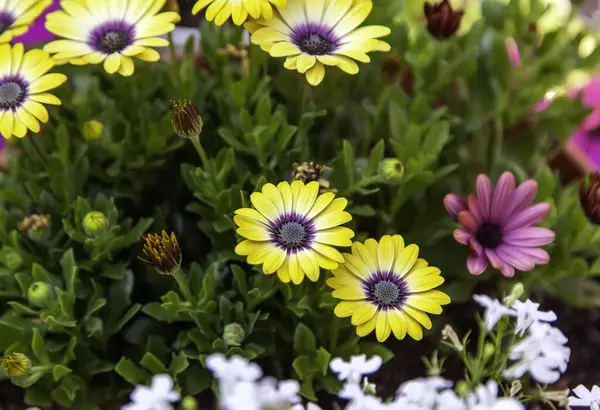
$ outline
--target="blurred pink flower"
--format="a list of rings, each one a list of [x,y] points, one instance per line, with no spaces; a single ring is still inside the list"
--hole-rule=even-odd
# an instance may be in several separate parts
[[[513,67],[519,67],[521,64],[521,59],[519,49],[517,44],[514,38],[510,37],[505,40],[506,51],[510,62]]]

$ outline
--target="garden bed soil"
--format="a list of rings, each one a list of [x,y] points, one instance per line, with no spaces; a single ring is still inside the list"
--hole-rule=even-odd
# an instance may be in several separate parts
[[[590,387],[600,382],[600,355],[596,354],[600,343],[600,329],[597,325],[600,320],[600,309],[585,310],[573,308],[554,300],[547,300],[540,308],[544,310],[553,310],[559,318],[555,324],[568,338],[571,351],[571,357],[567,371],[556,385],[552,386],[553,390],[572,388],[580,384]],[[379,373],[373,377],[372,381],[377,383],[379,392],[383,397],[392,396],[397,388],[402,382],[425,375],[426,370],[421,358],[430,356],[439,343],[439,331],[424,340],[419,342],[407,338],[402,341],[393,340],[386,344],[395,352],[395,356],[389,363],[385,364]],[[479,311],[479,307],[473,303],[457,305],[448,305],[445,317],[454,319],[452,324],[460,335],[475,326],[473,319],[475,311]],[[22,402],[23,390],[7,382],[1,382],[0,387],[0,410],[23,410],[27,407]],[[454,357],[444,363],[445,371],[443,377],[452,380],[462,379],[462,367],[460,362]],[[533,410],[551,409],[550,407],[535,404],[528,407]]]

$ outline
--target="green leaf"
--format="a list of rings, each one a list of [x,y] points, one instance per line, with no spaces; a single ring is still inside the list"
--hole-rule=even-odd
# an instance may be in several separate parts
[[[294,337],[294,349],[298,354],[305,355],[314,355],[317,349],[316,346],[316,340],[314,335],[311,330],[307,326],[301,323],[297,326]]]
[[[160,374],[167,373],[168,371],[165,365],[155,356],[151,352],[147,352],[141,360],[140,365],[150,371],[154,374]]]
[[[151,302],[151,303],[144,305],[142,309],[142,312],[155,319],[161,322],[171,323],[176,320],[176,315],[166,310],[162,307],[161,303],[157,302]]]
[[[40,265],[36,263],[33,263],[32,268],[32,276],[35,281],[47,283],[51,283],[50,277],[48,272]]]
[[[171,362],[169,366],[168,373],[174,378],[175,378],[189,367],[189,363],[185,355],[181,352],[177,355],[173,355]]]
[[[72,372],[72,370],[64,366],[59,364],[60,365],[56,365],[53,369],[53,378],[55,382],[59,381],[63,376]]]
[[[60,261],[68,293],[74,296],[75,294],[75,283],[77,279],[78,268],[75,262],[73,249],[69,248],[63,255]]]
[[[376,145],[371,152],[368,162],[367,169],[367,176],[377,175],[380,165],[384,157],[385,144],[382,138]]]
[[[248,288],[248,284],[246,278],[246,272],[242,268],[237,265],[231,265],[230,267],[232,271],[236,284],[240,293],[244,299],[247,299]]]
[[[321,373],[324,377],[327,374],[331,357],[331,355],[327,350],[322,347],[318,348],[316,358],[317,366],[319,366]]]
[[[116,364],[115,368],[115,372],[125,379],[125,380],[134,385],[143,384],[150,376],[147,372],[136,365],[130,360],[124,357]]]
[[[311,361],[309,357],[304,355],[298,357],[293,361],[292,366],[297,375],[300,380],[304,380],[306,377],[310,376],[313,372],[311,366]]]
[[[32,343],[31,347],[35,357],[39,360],[41,364],[46,365],[52,364],[48,354],[45,344],[44,340],[38,328],[34,328],[33,331]]]
[[[375,210],[371,205],[365,204],[363,205],[359,205],[350,207],[347,211],[348,212],[352,215],[356,216],[371,217],[376,215],[376,211]]]
[[[300,395],[311,401],[317,401],[317,398],[314,391],[312,378],[307,378],[306,380],[305,378],[301,384],[300,393]]]

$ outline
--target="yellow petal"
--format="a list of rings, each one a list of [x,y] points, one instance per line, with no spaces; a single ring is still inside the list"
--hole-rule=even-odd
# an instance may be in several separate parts
[[[423,333],[422,328],[417,321],[410,316],[404,312],[401,312],[402,318],[405,322],[407,326],[407,331],[408,335],[412,337],[415,340],[421,340],[423,337]]]
[[[404,305],[402,308],[405,312],[418,322],[424,327],[429,330],[432,326],[432,322],[427,314],[421,311],[415,309],[409,306]]]
[[[129,57],[125,56],[122,56],[121,63],[121,65],[118,71],[119,74],[125,77],[131,76],[134,72],[134,64],[133,60]]]
[[[40,132],[40,125],[38,121],[28,112],[22,107],[15,111],[16,116],[27,128],[36,133]]]
[[[335,227],[329,229],[316,232],[314,240],[320,243],[325,244],[336,246],[351,246],[352,244],[351,238],[354,237],[354,232],[350,229],[346,227]]]
[[[54,73],[43,75],[43,76],[37,79],[30,85],[28,90],[30,94],[35,94],[43,92],[57,87],[64,83],[68,79],[64,74]]]
[[[319,189],[319,182],[313,181],[304,186],[301,191],[296,202],[295,211],[302,216],[305,216],[311,209],[317,197]],[[317,226],[318,230],[320,228]]]
[[[415,293],[411,294],[406,298],[405,303],[410,306],[414,308],[428,313],[435,314],[442,314],[442,309],[441,304],[439,300],[445,301],[447,300],[446,304],[450,302],[450,300],[448,296],[441,292],[436,290],[431,290],[425,292]],[[442,296],[436,297],[437,295],[433,293],[437,291],[437,294],[444,295],[447,299],[440,297]]]
[[[343,263],[344,259],[340,252],[328,245],[325,245],[317,242],[313,242],[310,246],[312,249],[318,252],[324,256],[334,261],[339,263]]]
[[[375,271],[371,271],[368,267],[359,256],[351,254],[344,253],[343,256],[345,260],[344,266],[351,272],[358,277],[366,281]]]
[[[13,135],[17,137],[18,138],[23,138],[27,133],[27,127],[20,120],[16,119],[15,118],[13,125]]]
[[[217,26],[221,26],[228,20],[232,13],[232,9],[231,4],[227,3],[224,7],[223,6],[216,16],[214,20],[214,22]]]
[[[160,54],[155,50],[150,48],[146,48],[144,52],[139,54],[135,55],[135,57],[141,60],[149,62],[155,62],[160,60]]]
[[[286,252],[282,249],[274,246],[271,250],[266,256],[263,265],[263,270],[265,274],[271,274],[275,272],[280,268],[284,261],[286,257]]]
[[[403,237],[400,235],[394,235],[392,238],[394,242],[395,251],[395,255],[399,255],[402,250],[403,250],[405,245],[404,242]]]
[[[308,22],[313,23],[320,24],[325,10],[325,0],[306,0],[306,13]]]
[[[330,192],[328,192],[318,196],[310,210],[306,215],[306,219],[312,219],[320,213],[334,200],[335,194]]]
[[[282,41],[273,45],[269,52],[272,57],[284,57],[288,56],[297,55],[301,53],[301,51],[296,45],[286,41]]]
[[[410,275],[405,278],[408,288],[411,293],[418,292],[422,292],[427,291],[436,287],[440,285],[444,282],[444,278],[438,275],[434,275],[420,276]]]
[[[57,105],[61,105],[61,101],[57,97],[52,94],[46,93],[42,93],[38,94],[34,94],[29,96],[28,99],[34,101],[46,104]]]
[[[260,212],[255,209],[251,208],[241,208],[239,209],[238,209],[234,212],[235,214],[244,216],[255,219],[260,222],[266,225],[269,225],[270,223]]]
[[[213,0],[201,0],[197,1],[192,9],[192,14],[195,15],[204,8],[210,4]]]
[[[298,200],[302,192],[304,185],[304,183],[296,180],[291,183],[292,201],[292,206],[295,211],[298,201]]]
[[[324,14],[322,22],[333,28],[338,22],[350,9],[353,3],[353,0],[337,0],[328,2],[328,6]]]
[[[289,40],[289,37],[283,33],[271,27],[263,27],[255,31],[251,36],[251,42],[254,44],[260,44],[270,42],[274,42],[285,41]]]
[[[278,219],[279,215],[276,207],[270,199],[262,193],[256,192],[251,194],[250,199],[254,207],[265,217],[270,220],[274,222]]]
[[[293,210],[293,204],[292,193],[291,188],[289,183],[284,181],[279,183],[277,187],[280,193],[283,203],[285,213],[291,213]]]
[[[373,317],[377,311],[377,307],[369,302],[359,302],[352,316],[351,323],[355,326],[365,323]]]
[[[395,309],[388,312],[388,320],[392,331],[395,337],[399,340],[401,340],[405,338],[407,331],[407,326],[405,321],[400,311]]]
[[[282,197],[279,190],[271,183],[266,183],[262,188],[262,193],[271,201],[274,206],[275,204],[276,211],[279,216],[285,214],[285,209]]]
[[[263,263],[266,257],[270,252],[273,247],[272,243],[266,242],[257,242],[258,246],[247,256],[247,263],[253,265],[257,265]]]
[[[267,20],[271,20],[273,17],[273,9],[269,2],[267,1],[262,1],[261,4],[261,17]]]
[[[344,43],[347,43],[366,40],[371,39],[387,36],[391,34],[391,30],[387,27],[383,26],[372,25],[370,26],[361,27],[349,33],[340,40]]]
[[[377,316],[374,316],[367,322],[361,325],[357,326],[356,331],[356,332],[358,336],[363,337],[369,334],[375,329],[377,321]]]
[[[117,53],[111,53],[113,54],[108,55],[106,59],[105,61],[104,59],[104,68],[107,73],[112,74],[116,72],[119,68],[121,63],[121,55]]]
[[[267,248],[269,249],[273,246],[267,242],[260,242],[248,240],[243,240],[242,242],[238,243],[234,250],[236,254],[243,256],[249,255],[253,253],[260,252]]]
[[[382,311],[377,314],[376,331],[376,337],[379,342],[384,342],[389,336],[391,332],[391,328],[389,322],[387,318],[387,311]]]
[[[352,220],[352,215],[347,212],[343,211],[337,212],[331,212],[323,213],[314,218],[313,222],[315,226],[318,230],[323,230],[331,228],[340,225],[344,224]]]
[[[318,280],[320,272],[320,268],[316,258],[314,255],[315,252],[311,250],[305,250],[297,253],[297,257],[301,268],[308,279],[314,282]]]
[[[349,33],[363,23],[372,10],[373,4],[371,1],[361,1],[346,14],[342,20],[334,27],[333,32],[338,38],[340,38]]]
[[[23,108],[27,110],[31,114],[33,115],[42,122],[45,123],[48,121],[49,117],[47,109],[41,104],[33,100],[32,96],[33,97],[38,95],[33,95],[23,104]]]
[[[405,247],[396,257],[395,266],[394,264],[393,270],[399,277],[403,277],[408,273],[415,263],[417,259],[419,250],[418,246],[414,244]]]
[[[332,295],[335,299],[336,298],[348,300],[364,300],[365,295],[357,281],[356,286],[347,286],[338,288],[333,290]],[[328,282],[333,279],[338,279],[336,278],[329,278]]]
[[[334,314],[338,317],[342,318],[352,316],[356,309],[358,305],[362,304],[364,302],[352,301],[340,301],[336,306],[334,310]]]
[[[338,262],[335,261],[315,251],[314,255],[316,258],[318,263],[322,268],[330,270],[337,269],[339,266]]]
[[[378,245],[377,251],[377,255],[379,267],[380,271],[385,272],[391,272],[393,267],[394,261],[395,252],[394,243],[392,237],[389,235],[384,235],[381,239]]]
[[[288,256],[289,268],[289,272],[291,279],[294,284],[299,284],[303,281],[304,275],[300,266],[297,258],[297,254],[292,253]]]
[[[352,251],[353,255],[359,257],[362,262],[366,265],[368,271],[368,275],[375,274],[378,270],[377,258],[376,254],[371,254],[364,244],[355,241],[352,245]]]
[[[337,59],[337,64],[338,68],[339,68],[345,72],[353,75],[358,73],[359,69],[358,65],[352,59],[342,56],[336,56],[338,60]]]
[[[297,65],[297,69],[300,73],[304,73],[316,63],[316,58],[314,55],[310,55],[305,53],[303,53],[298,56]]]
[[[291,281],[291,277],[289,271],[289,258],[286,258],[280,267],[277,271],[277,274],[282,283],[288,283]]]
[[[258,229],[246,228],[240,228],[235,231],[240,235],[245,238],[255,241],[270,241],[271,237],[270,233],[266,230],[262,229],[262,230]]]
[[[4,111],[4,114],[0,120],[0,132],[5,138],[9,138],[12,136],[13,130],[13,119],[14,113],[11,111]]]
[[[325,74],[325,68],[323,64],[317,62],[317,63],[313,65],[310,69],[306,71],[306,76],[307,80],[310,85],[315,86],[319,85],[323,81]]]
[[[243,4],[248,13],[252,18],[257,19],[260,17],[261,11],[260,2],[257,0],[243,0]]]
[[[220,10],[225,6],[226,2],[226,0],[214,0],[207,9],[205,15],[206,20],[210,22],[214,20]]]

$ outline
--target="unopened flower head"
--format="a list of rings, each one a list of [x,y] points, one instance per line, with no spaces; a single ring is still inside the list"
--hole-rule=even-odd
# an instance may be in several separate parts
[[[324,176],[325,173],[329,168],[320,164],[317,164],[313,162],[304,162],[299,164],[297,163],[293,164],[294,168],[292,172],[292,181],[297,180],[304,182],[306,184],[315,181],[319,183],[319,193],[332,192],[337,192],[337,189],[330,189],[330,183]]]
[[[447,324],[442,330],[442,339],[445,340],[449,340],[457,351],[463,351],[464,347],[457,334],[451,325]]]
[[[393,158],[384,158],[380,165],[380,173],[384,180],[389,183],[393,184],[397,183],[401,181],[403,177],[405,172],[403,163],[399,159]]]
[[[83,125],[83,134],[85,139],[89,141],[95,140],[99,139],[102,135],[104,130],[104,125],[100,122],[95,120],[86,121]]]
[[[101,234],[106,229],[108,222],[107,218],[102,212],[96,211],[92,211],[87,213],[84,217],[82,222],[83,228],[87,235],[91,236],[95,236]]]
[[[51,285],[47,283],[39,281],[35,281],[28,289],[28,298],[29,302],[36,306],[43,307],[47,305],[48,301],[52,299],[54,295],[53,289]]]
[[[233,346],[240,346],[245,338],[245,333],[244,329],[240,324],[236,323],[231,323],[224,326],[223,339],[228,345]]]
[[[464,11],[460,10],[456,11],[452,7],[449,0],[443,0],[438,3],[434,4],[427,2],[424,5],[424,12],[427,22],[428,31],[436,38],[441,40],[450,38],[457,32],[460,27],[461,21],[464,15]]]
[[[181,137],[188,138],[198,137],[201,133],[203,128],[203,121],[196,107],[188,100],[172,100],[172,123],[174,131]]]
[[[143,249],[144,256],[138,256],[138,259],[155,267],[160,274],[169,274],[176,273],[180,268],[182,257],[181,251],[176,236],[173,232],[169,235],[163,229],[162,235],[150,233],[142,237],[145,242]]]
[[[27,356],[21,353],[12,353],[4,358],[2,362],[2,368],[5,375],[11,378],[18,378],[26,376],[30,373],[31,369],[31,362]]]
[[[33,214],[26,217],[18,224],[18,229],[22,232],[26,232],[31,239],[35,241],[41,241],[45,240],[49,236],[51,225],[51,219],[50,215]]]
[[[524,294],[524,287],[522,283],[519,282],[514,285],[505,301],[505,305],[510,307],[511,306]]]
[[[600,225],[600,173],[596,173],[580,181],[579,192],[580,190],[580,202],[586,216],[592,224]]]

